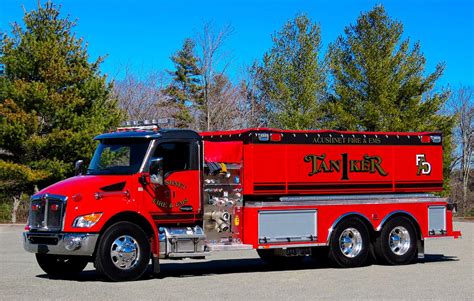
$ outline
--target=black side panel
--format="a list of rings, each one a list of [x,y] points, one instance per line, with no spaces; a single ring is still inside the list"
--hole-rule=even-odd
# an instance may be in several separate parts
[[[124,182],[121,182],[106,186],[100,188],[101,191],[107,192],[118,191],[122,191],[124,188],[126,184],[125,180]]]

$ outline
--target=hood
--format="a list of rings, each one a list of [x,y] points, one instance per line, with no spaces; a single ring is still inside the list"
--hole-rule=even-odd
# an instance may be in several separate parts
[[[130,177],[131,176],[115,175],[82,175],[69,178],[51,185],[41,190],[38,194],[42,194],[44,193],[61,195],[70,197],[75,194],[80,193],[84,196],[93,196],[95,192],[120,191],[124,190]]]

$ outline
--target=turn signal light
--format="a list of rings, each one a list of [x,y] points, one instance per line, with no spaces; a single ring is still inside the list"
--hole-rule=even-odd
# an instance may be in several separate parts
[[[100,219],[103,213],[91,213],[91,214],[80,216],[75,219],[73,223],[73,227],[82,228],[89,228],[95,225]]]

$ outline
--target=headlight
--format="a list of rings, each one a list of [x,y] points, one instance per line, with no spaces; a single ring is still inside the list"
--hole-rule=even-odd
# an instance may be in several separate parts
[[[73,223],[73,227],[82,228],[89,228],[95,225],[100,219],[102,215],[102,213],[91,213],[91,214],[80,216],[75,219]]]

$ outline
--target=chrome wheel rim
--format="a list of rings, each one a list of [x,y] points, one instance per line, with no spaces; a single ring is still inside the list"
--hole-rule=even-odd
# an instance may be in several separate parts
[[[137,241],[132,237],[128,235],[123,235],[114,240],[111,246],[110,254],[112,261],[116,267],[120,269],[125,270],[133,268],[137,263],[139,259],[140,249]]]
[[[341,234],[339,238],[339,244],[340,250],[344,256],[351,258],[355,257],[362,251],[363,242],[361,234],[357,229],[353,228],[346,228]]]
[[[400,256],[406,254],[409,249],[411,245],[411,241],[409,232],[408,231],[405,227],[401,226],[398,226],[391,230],[391,231],[389,235],[389,244],[391,251],[395,254]]]

